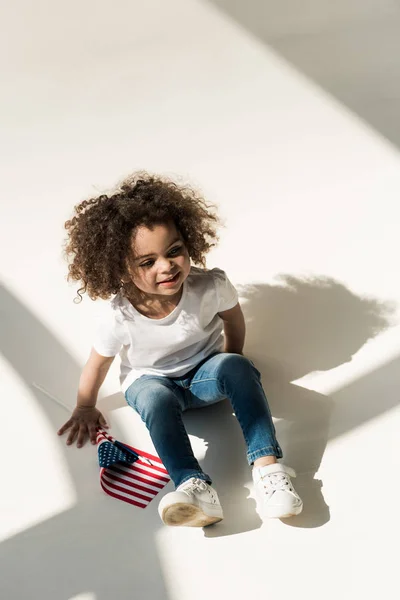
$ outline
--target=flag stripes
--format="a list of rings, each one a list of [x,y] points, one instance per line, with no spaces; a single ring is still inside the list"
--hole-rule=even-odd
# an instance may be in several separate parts
[[[169,476],[160,459],[156,456],[117,441],[101,428],[97,430],[97,444],[100,468],[100,484],[105,493],[113,497],[141,508],[145,508],[150,502],[170,480]]]

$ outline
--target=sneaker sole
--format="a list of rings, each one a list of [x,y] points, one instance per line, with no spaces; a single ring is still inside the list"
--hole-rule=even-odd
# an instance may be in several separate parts
[[[161,518],[164,523],[169,526],[206,527],[222,520],[223,516],[212,515],[207,515],[198,507],[190,504],[182,503],[176,503],[169,506],[162,510]]]

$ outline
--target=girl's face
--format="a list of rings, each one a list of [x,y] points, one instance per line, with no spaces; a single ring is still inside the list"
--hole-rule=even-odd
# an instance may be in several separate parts
[[[186,247],[180,234],[172,222],[164,224],[156,225],[151,230],[142,225],[138,228],[132,242],[132,249],[133,253],[132,266],[130,270],[132,282],[145,294],[158,297],[157,299],[167,299],[172,300],[174,296],[178,295],[183,283],[190,271],[190,259]]]

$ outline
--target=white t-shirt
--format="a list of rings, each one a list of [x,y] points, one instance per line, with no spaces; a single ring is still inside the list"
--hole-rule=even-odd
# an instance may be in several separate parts
[[[120,381],[123,393],[138,378],[144,374],[151,374],[172,377],[180,377],[189,371],[210,354],[223,350],[223,322],[217,313],[233,308],[238,303],[238,293],[223,271],[217,268],[208,271],[192,266],[189,275],[183,284],[183,291],[179,303],[170,314],[161,319],[151,319],[138,312],[126,298],[118,294],[109,302],[109,309],[100,324],[93,346],[100,355],[110,357],[120,353],[121,359]]]

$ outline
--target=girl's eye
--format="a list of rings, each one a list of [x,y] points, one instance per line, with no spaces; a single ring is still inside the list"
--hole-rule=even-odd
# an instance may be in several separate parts
[[[178,246],[171,249],[172,250],[168,253],[170,254],[174,253],[175,254],[178,252],[182,249],[182,246]]]
[[[169,251],[169,255],[175,256],[176,255],[182,250],[182,246],[178,246],[173,248]],[[154,263],[154,261],[153,260],[149,260],[144,263],[141,264],[140,267],[147,268],[151,267]]]

